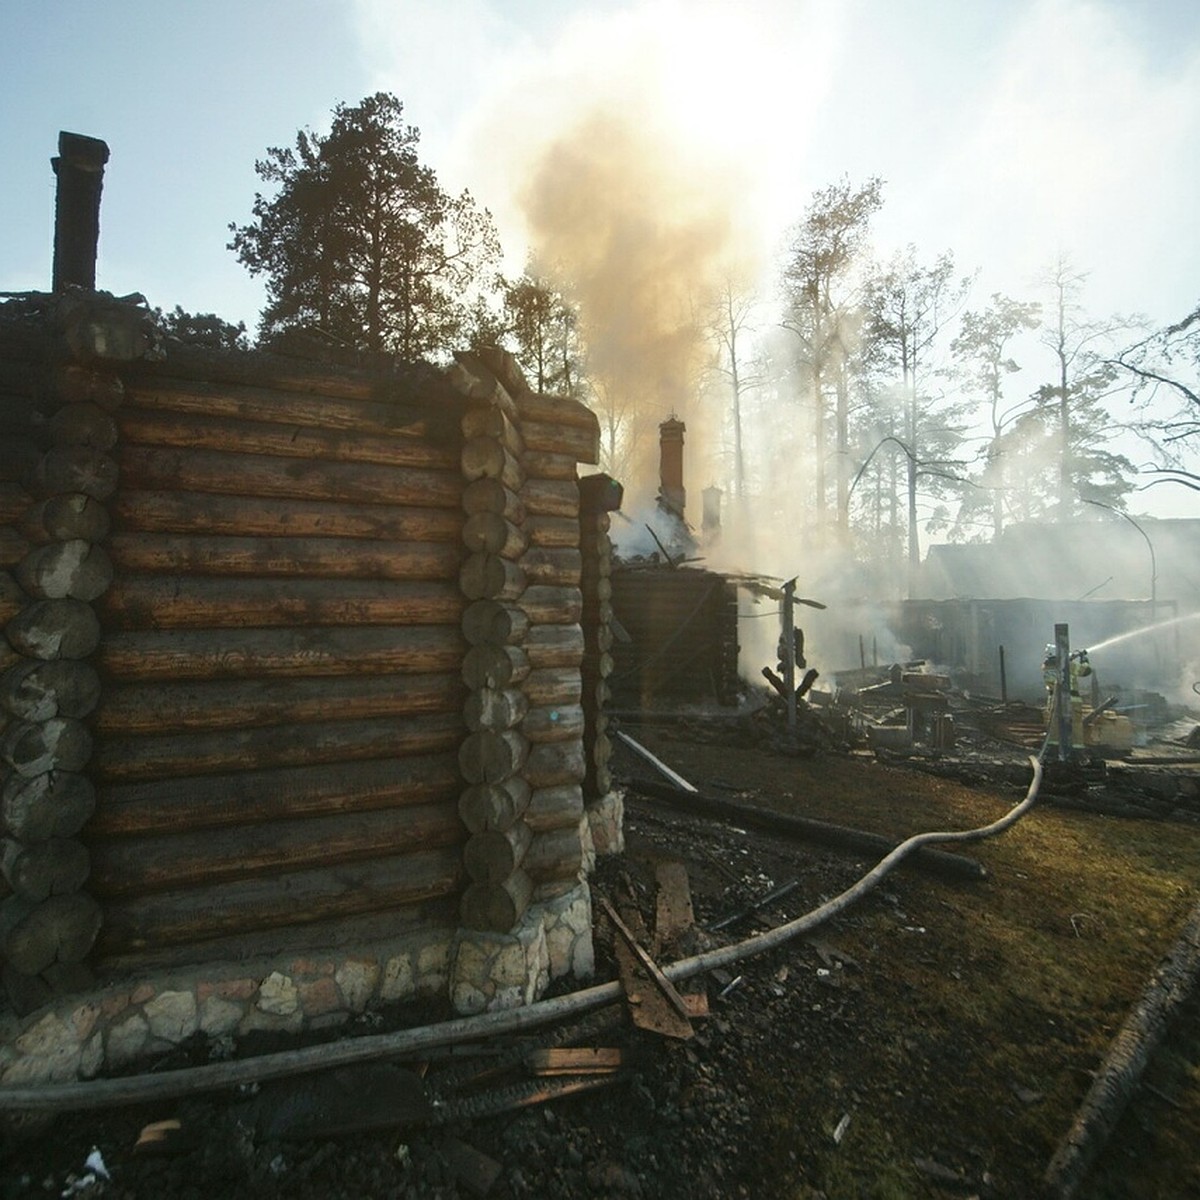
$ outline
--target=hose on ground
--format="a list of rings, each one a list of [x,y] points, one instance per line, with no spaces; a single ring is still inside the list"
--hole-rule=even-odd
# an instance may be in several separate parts
[[[80,1082],[0,1087],[0,1111],[88,1110],[197,1094],[383,1058],[407,1056],[434,1048],[465,1043],[544,1026],[618,1001],[623,993],[620,982],[612,981],[515,1009],[486,1013],[415,1028],[161,1073]],[[952,842],[973,842],[996,836],[1014,825],[1035,804],[1043,775],[1040,759],[1030,758],[1034,774],[1024,799],[996,822],[973,830],[918,833],[900,844],[852,886],[814,910],[758,936],[664,966],[664,973],[673,983],[772,950],[820,926],[869,893],[905,858],[923,847]]]

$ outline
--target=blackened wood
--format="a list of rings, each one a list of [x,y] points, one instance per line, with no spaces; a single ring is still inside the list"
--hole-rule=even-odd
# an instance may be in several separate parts
[[[517,689],[498,689],[485,687],[469,692],[465,701],[463,711],[466,728],[473,732],[485,729],[499,731],[510,729],[520,724],[528,709],[528,702],[523,692]]]
[[[546,548],[532,547],[521,556],[520,564],[530,585],[554,586],[574,588],[579,587],[581,574],[581,557],[578,548]]]
[[[109,533],[111,525],[108,507],[95,499],[80,493],[68,493],[47,498],[29,506],[20,524],[21,531],[33,542],[83,540],[93,542],[102,541]]]
[[[318,576],[330,578],[374,578],[433,581],[452,577],[459,567],[462,551],[451,543],[425,542],[386,542],[361,539],[309,537],[276,537],[266,538],[119,533],[109,538],[108,547],[114,565],[122,571],[206,575]]]
[[[520,683],[528,674],[530,669],[529,661],[523,649],[517,646],[485,644],[473,645],[463,659],[461,670],[462,679],[472,690],[486,687],[503,688]]]
[[[482,478],[467,484],[463,491],[462,504],[463,509],[469,516],[481,513],[494,513],[519,526],[524,524],[526,516],[524,506],[517,493],[508,488],[498,479]]]
[[[62,445],[53,447],[40,457],[29,484],[40,498],[64,494],[80,493],[100,501],[106,501],[116,490],[118,475],[117,461],[110,455],[87,446]]]
[[[27,975],[39,974],[55,963],[80,963],[90,953],[103,918],[98,903],[84,891],[53,896],[38,902],[13,895],[0,904],[0,950],[16,970]]]
[[[574,625],[580,622],[583,610],[583,595],[581,589],[576,587],[540,584],[526,587],[518,602],[531,623],[541,625]]]
[[[530,546],[545,549],[578,549],[580,541],[579,523],[571,517],[534,517],[526,523],[525,529]]]
[[[339,866],[358,861],[402,856],[462,844],[464,831],[452,805],[426,804],[400,808],[240,826],[232,830],[112,839],[93,839],[91,890],[97,898],[124,897],[176,889],[246,881],[278,873]]]
[[[458,755],[459,766],[463,776],[469,784],[502,782],[520,771],[528,753],[528,742],[518,733],[511,731],[479,730],[468,735],[459,748]]]
[[[99,622],[91,606],[83,601],[68,598],[37,601],[27,606],[6,624],[5,633],[14,649],[27,656],[48,660],[60,658],[86,658],[94,652],[100,640]]]
[[[72,837],[80,831],[95,810],[95,792],[93,784],[85,775],[57,770],[28,778],[12,773],[6,781],[0,794],[0,827],[18,839],[30,842],[55,837]]]
[[[464,610],[461,623],[464,636],[472,646],[487,644],[518,644],[523,641],[529,625],[529,618],[522,607],[495,600],[481,599],[471,603]]]
[[[577,517],[579,508],[578,488],[575,482],[529,479],[522,490],[521,494],[527,513],[533,516],[546,516]]]
[[[468,517],[464,523],[462,534],[463,543],[469,551],[486,553],[513,560],[520,558],[527,548],[528,541],[523,531],[499,514],[491,513],[477,513]]]
[[[0,526],[20,526],[35,502],[33,498],[21,484],[11,480],[0,480]]]
[[[531,793],[530,800],[524,814],[525,821],[535,833],[543,833],[562,828],[577,828],[584,812],[583,794],[580,785],[572,784],[537,789]]]
[[[394,569],[395,579],[267,579],[175,577],[134,575],[120,577],[97,606],[106,627],[114,631],[143,628],[160,630],[332,625],[442,625],[460,620],[465,600],[453,583],[405,581],[402,570]]]
[[[486,599],[501,600],[513,600],[520,596],[526,585],[525,575],[517,562],[492,554],[476,553],[469,556],[459,571],[459,580],[462,593],[470,600]]]
[[[526,811],[530,802],[531,791],[526,781],[520,777],[514,777],[500,782],[475,784],[463,790],[458,802],[458,811],[461,819],[469,832],[476,833],[491,829],[503,831],[509,829]]]
[[[77,772],[88,762],[92,752],[92,739],[87,727],[80,721],[67,718],[53,718],[45,721],[13,721],[5,728],[0,740],[0,756],[20,775],[27,778],[55,770]]]
[[[316,722],[333,718],[344,720],[460,712],[466,692],[457,671],[433,674],[357,676],[310,679],[263,680],[247,679],[207,682],[178,682],[108,686],[93,723],[98,734],[115,735],[252,728],[259,726]]]
[[[456,892],[463,877],[460,849],[448,847],[342,866],[338,871],[316,869],[230,882],[110,901],[105,905],[103,935],[96,950],[102,955],[119,954],[265,930],[398,909]]]
[[[463,485],[462,478],[456,471],[383,466],[379,464],[306,460],[277,456],[244,455],[212,450],[166,449],[123,445],[116,451],[123,487],[154,490],[173,489],[231,495],[290,498],[305,500],[460,508]],[[89,490],[62,486],[53,491]]]
[[[467,873],[474,882],[498,884],[511,875],[521,864],[532,838],[529,827],[519,820],[506,830],[486,830],[473,834],[464,845],[464,863]]]
[[[43,447],[30,438],[5,431],[4,436],[0,438],[0,481],[15,483],[32,490],[38,465],[44,453]]]
[[[468,886],[461,901],[460,912],[463,925],[467,928],[486,932],[507,933],[513,930],[527,909],[533,888],[532,881],[524,871],[519,870],[498,883],[473,883]]]
[[[11,526],[1,526],[0,531],[0,567],[10,570],[16,567],[27,556],[31,549],[30,542],[15,529]]]
[[[113,579],[113,564],[101,546],[82,539],[52,542],[32,550],[17,567],[17,578],[27,592],[33,597],[55,599],[69,597],[85,601],[94,601],[107,590]]]
[[[55,228],[52,276],[52,290],[58,292],[71,285],[87,289],[95,289],[100,205],[104,168],[109,156],[109,148],[102,140],[63,131],[59,133],[58,156],[51,160],[57,180],[55,211]]]
[[[566,625],[538,625],[531,625],[525,641],[524,647],[532,669],[578,666],[584,654],[584,640],[582,628],[578,624]]]
[[[452,802],[463,786],[454,753],[255,771],[242,770],[228,775],[194,776],[155,782],[106,786],[99,792],[99,806],[88,831],[89,837],[191,830],[306,816],[398,807],[428,801]]]
[[[578,667],[544,668],[530,671],[522,684],[522,688],[531,704],[541,705],[552,704],[579,704],[582,693],[582,680]]]
[[[380,504],[344,504],[333,501],[286,500],[244,496],[223,496],[199,492],[141,491],[123,488],[112,501],[112,512],[122,532],[143,532],[249,536],[356,538],[403,542],[458,542],[463,520],[457,510]]]
[[[63,405],[50,419],[48,428],[51,439],[56,443],[86,446],[106,453],[114,447],[118,439],[117,425],[112,416],[94,402]]]
[[[77,892],[88,878],[90,867],[89,853],[82,843],[73,838],[53,838],[28,844],[10,837],[0,841],[0,871],[15,894],[38,902],[50,896]]]
[[[466,648],[457,626],[421,627],[317,627],[301,629],[230,630],[213,633],[186,630],[172,631],[118,632],[105,637],[97,663],[115,678],[126,682],[180,679],[232,679],[248,677],[376,675],[439,672],[459,668]]]
[[[453,749],[462,740],[462,723],[459,714],[449,713],[400,718],[375,718],[313,722],[301,728],[272,726],[235,731],[181,733],[159,736],[104,736],[97,741],[88,772],[98,784],[172,778],[192,774],[221,773],[239,770],[256,770],[436,753]]]
[[[122,409],[118,419],[122,440],[142,446],[179,447],[228,452],[240,455],[262,455],[340,463],[357,463],[454,471],[460,466],[456,447],[437,441],[373,435],[351,430],[328,430],[282,425],[276,422],[236,420],[216,415],[157,413],[131,404]]]
[[[125,386],[119,374],[109,370],[100,370],[79,364],[61,363],[55,368],[52,378],[52,391],[62,404],[93,403],[108,413],[114,413],[121,405],[125,396]]]
[[[581,510],[590,516],[605,514],[619,510],[623,501],[623,488],[620,483],[605,473],[595,473],[581,478],[579,484]],[[603,524],[593,523],[592,529],[598,531],[607,531],[608,525],[606,517]]]
[[[535,744],[531,748],[522,773],[533,790],[582,783],[585,776],[585,764],[582,743],[579,739],[571,741]]]
[[[531,707],[519,726],[521,732],[531,743],[556,742],[582,737],[584,730],[584,715],[581,705],[548,704]]]
[[[583,865],[583,848],[578,824],[573,827],[564,827],[533,835],[522,866],[536,883],[573,879],[579,875]]]
[[[0,676],[0,707],[14,716],[27,721],[43,721],[54,717],[83,718],[93,713],[100,696],[100,681],[94,669],[89,663],[77,660],[63,659],[48,662],[31,659],[19,664]]]
[[[0,628],[5,625],[29,602],[29,598],[10,571],[0,569]]]

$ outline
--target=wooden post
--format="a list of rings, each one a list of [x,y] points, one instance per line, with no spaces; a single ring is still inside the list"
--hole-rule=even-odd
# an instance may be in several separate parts
[[[76,285],[91,290],[95,289],[100,204],[104,167],[109,157],[109,147],[102,140],[60,131],[58,145],[59,155],[51,160],[57,180],[52,286],[55,293],[69,285]]]
[[[1002,703],[1006,705],[1008,701],[1006,669],[1005,658],[1005,649],[1003,645],[999,645],[999,665],[1001,696]]]
[[[796,728],[797,712],[795,690],[796,686],[795,673],[794,599],[796,580],[793,578],[784,584],[782,606],[782,634],[784,682],[786,691],[788,729],[793,732]]]

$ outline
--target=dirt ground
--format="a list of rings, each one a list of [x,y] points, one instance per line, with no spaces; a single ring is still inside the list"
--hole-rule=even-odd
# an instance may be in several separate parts
[[[350,1136],[267,1137],[246,1127],[244,1094],[96,1114],[63,1115],[45,1137],[4,1145],[0,1196],[254,1197],[780,1197],[830,1200],[1032,1196],[1114,1033],[1198,898],[1200,825],[1102,816],[1046,801],[1000,838],[962,848],[987,868],[986,880],[953,882],[903,866],[856,906],[810,935],[703,980],[711,1014],[686,1041],[634,1030],[621,1006],[516,1044],[619,1047],[626,1067],[595,1090],[496,1115],[454,1116],[435,1124],[397,1124]],[[653,928],[655,866],[668,859],[686,866],[701,946],[732,942],[810,910],[847,887],[875,863],[873,858],[688,815],[637,792],[651,772],[630,756],[617,764],[629,780],[626,855],[603,862],[594,885],[615,900],[631,896]],[[707,793],[900,838],[922,830],[975,827],[994,821],[1022,798],[1017,782],[973,786],[857,755],[826,752],[803,759],[730,744],[706,729],[631,727],[632,733]],[[1200,1196],[1200,1022],[1193,1004],[1173,1035],[1080,1196],[1094,1200]],[[435,1089],[458,1074],[484,1096],[502,1077],[504,1047],[493,1043],[472,1059],[431,1062],[422,1087]],[[142,1126],[178,1117],[184,1132],[167,1155],[133,1153]],[[703,929],[792,880],[787,897],[715,934]],[[598,975],[614,978],[610,928],[597,925]],[[85,1159],[97,1148],[111,1177],[86,1183]],[[431,1018],[429,1012],[385,1014],[389,1025]]]

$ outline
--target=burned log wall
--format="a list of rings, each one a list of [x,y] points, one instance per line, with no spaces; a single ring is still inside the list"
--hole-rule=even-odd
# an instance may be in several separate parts
[[[653,707],[656,703],[707,700],[726,705],[737,704],[738,680],[737,602],[736,587],[722,575],[702,570],[618,566],[611,574],[612,611],[628,638],[613,642],[612,696],[615,707]]]
[[[581,405],[532,395],[504,355],[495,357],[512,395],[485,366],[380,378],[265,359],[173,349],[160,364],[127,353],[116,370],[53,338],[35,339],[35,354],[0,353],[0,414],[5,436],[0,542],[3,552],[5,766],[3,948],[7,966],[53,992],[55,962],[116,970],[295,952],[434,927],[509,931],[533,902],[577,888],[588,855],[583,657],[583,573],[577,462],[595,460],[596,421]],[[71,894],[79,937],[29,919],[40,903]],[[33,925],[55,961],[14,960],[11,932]],[[32,865],[9,869],[37,841],[42,892],[34,896]],[[44,656],[23,631],[35,614],[47,646]],[[601,564],[607,543],[591,538],[589,556]]]

